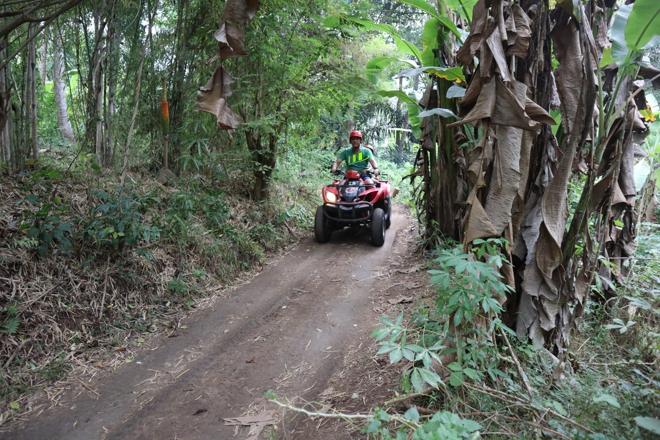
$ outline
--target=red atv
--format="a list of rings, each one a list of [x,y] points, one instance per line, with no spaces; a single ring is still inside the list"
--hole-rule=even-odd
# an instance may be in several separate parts
[[[315,219],[315,238],[317,242],[322,243],[329,241],[333,231],[341,229],[347,226],[366,226],[370,228],[372,243],[376,246],[383,246],[385,239],[385,230],[391,225],[391,189],[387,180],[377,180],[372,178],[373,183],[368,184],[360,177],[360,173],[354,170],[348,170],[342,179],[335,179],[332,184],[325,186],[322,190],[323,204],[317,208]]]

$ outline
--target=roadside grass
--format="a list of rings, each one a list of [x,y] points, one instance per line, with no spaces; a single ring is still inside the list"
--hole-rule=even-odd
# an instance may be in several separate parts
[[[303,237],[310,218],[311,194],[277,183],[273,190],[283,193],[283,201],[258,204],[231,192],[232,181],[221,185],[206,185],[199,179],[183,178],[166,188],[150,178],[134,176],[135,183],[119,189],[114,178],[76,173],[64,179],[62,170],[51,166],[39,168],[16,179],[3,178],[0,184],[4,190],[0,200],[0,338],[0,424],[30,409],[29,395],[41,387],[66,377],[75,367],[90,362],[112,364],[115,357],[128,358],[133,348],[146,342],[142,335],[175,330],[180,316],[243,274],[247,274],[264,263],[268,255]]]

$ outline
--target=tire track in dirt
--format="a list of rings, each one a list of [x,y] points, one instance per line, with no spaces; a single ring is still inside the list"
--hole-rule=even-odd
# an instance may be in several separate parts
[[[388,287],[379,278],[388,273],[387,263],[391,252],[401,253],[396,236],[412,222],[409,216],[397,208],[384,247],[376,248],[367,241],[368,234],[347,230],[336,233],[330,243],[321,246],[307,239],[288,254],[274,261],[248,283],[242,285],[208,309],[195,312],[185,323],[188,327],[176,338],[162,338],[157,348],[145,351],[130,363],[88,385],[99,394],[87,393],[76,395],[73,390],[62,401],[60,407],[47,411],[11,432],[0,434],[1,439],[213,439],[246,438],[247,430],[241,430],[235,438],[235,427],[224,425],[223,418],[236,417],[265,408],[262,394],[270,388],[291,399],[300,396],[310,399],[322,391],[349,347],[366,337],[378,320],[371,306],[370,293],[373,289]]]

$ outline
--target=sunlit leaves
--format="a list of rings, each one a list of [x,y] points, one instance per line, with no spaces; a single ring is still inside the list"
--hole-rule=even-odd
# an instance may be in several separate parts
[[[376,83],[379,77],[385,69],[398,60],[396,57],[386,56],[379,56],[372,59],[367,63],[366,67],[366,71],[367,77],[372,83]]]
[[[612,51],[611,55],[614,62],[619,65],[623,65],[629,52],[625,39],[624,32],[626,24],[632,9],[632,5],[621,5],[615,14],[612,25],[609,30],[609,37],[612,43]]]
[[[457,66],[453,67],[424,66],[419,68],[403,70],[397,75],[403,77],[414,78],[424,73],[430,74],[442,79],[454,82],[461,83],[465,82],[465,77],[463,73],[462,68]]]
[[[654,36],[660,35],[660,3],[656,0],[636,0],[626,23],[624,34],[627,47],[632,51],[638,50],[645,46]]]
[[[344,25],[353,25],[365,31],[373,31],[385,33],[391,37],[394,43],[401,53],[414,57],[417,61],[421,60],[421,51],[412,43],[404,39],[398,31],[392,26],[388,24],[377,23],[370,20],[344,15],[337,15],[339,16],[327,17],[324,20],[324,26],[332,28],[340,28]]]
[[[397,0],[401,3],[407,4],[415,7],[422,11],[427,13],[435,19],[434,23],[436,24],[436,33],[439,25],[440,25],[454,34],[458,39],[462,41],[462,36],[455,23],[446,16],[438,12],[436,8],[424,0]]]
[[[384,97],[395,97],[406,103],[409,103],[417,106],[417,101],[415,98],[408,95],[402,91],[398,90],[378,90],[377,94]]]
[[[603,50],[599,66],[601,69],[606,67],[614,63],[613,55],[613,51],[612,47],[608,47]]]
[[[623,65],[631,62],[635,54],[641,49],[654,37],[660,35],[660,7],[657,0],[637,0],[633,5],[623,5],[619,6],[609,31],[609,37],[612,43],[612,52],[611,54],[613,61],[619,65]],[[604,53],[601,62],[601,68],[606,61],[609,54]]]
[[[422,62],[422,66],[433,66],[436,62],[436,54],[434,53],[438,47],[438,30],[440,23],[437,18],[432,18],[426,22],[423,28],[421,39],[423,48],[421,60]]]
[[[420,109],[419,105],[408,102],[407,105],[408,121],[412,129],[413,133],[416,138],[421,138],[421,127],[420,129],[421,121],[420,115],[419,117]]]
[[[438,16],[438,12],[435,6],[432,5],[425,0],[397,0],[398,2],[412,6],[416,7],[416,8],[429,14],[432,16]]]

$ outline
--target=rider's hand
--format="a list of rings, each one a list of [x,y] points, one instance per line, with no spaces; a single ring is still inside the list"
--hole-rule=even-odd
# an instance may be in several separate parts
[[[332,169],[332,174],[336,175],[338,176],[342,174],[341,170],[337,169],[333,170]]]
[[[380,174],[380,170],[378,168],[374,168],[376,169],[373,169],[373,173],[375,176],[379,176]]]

